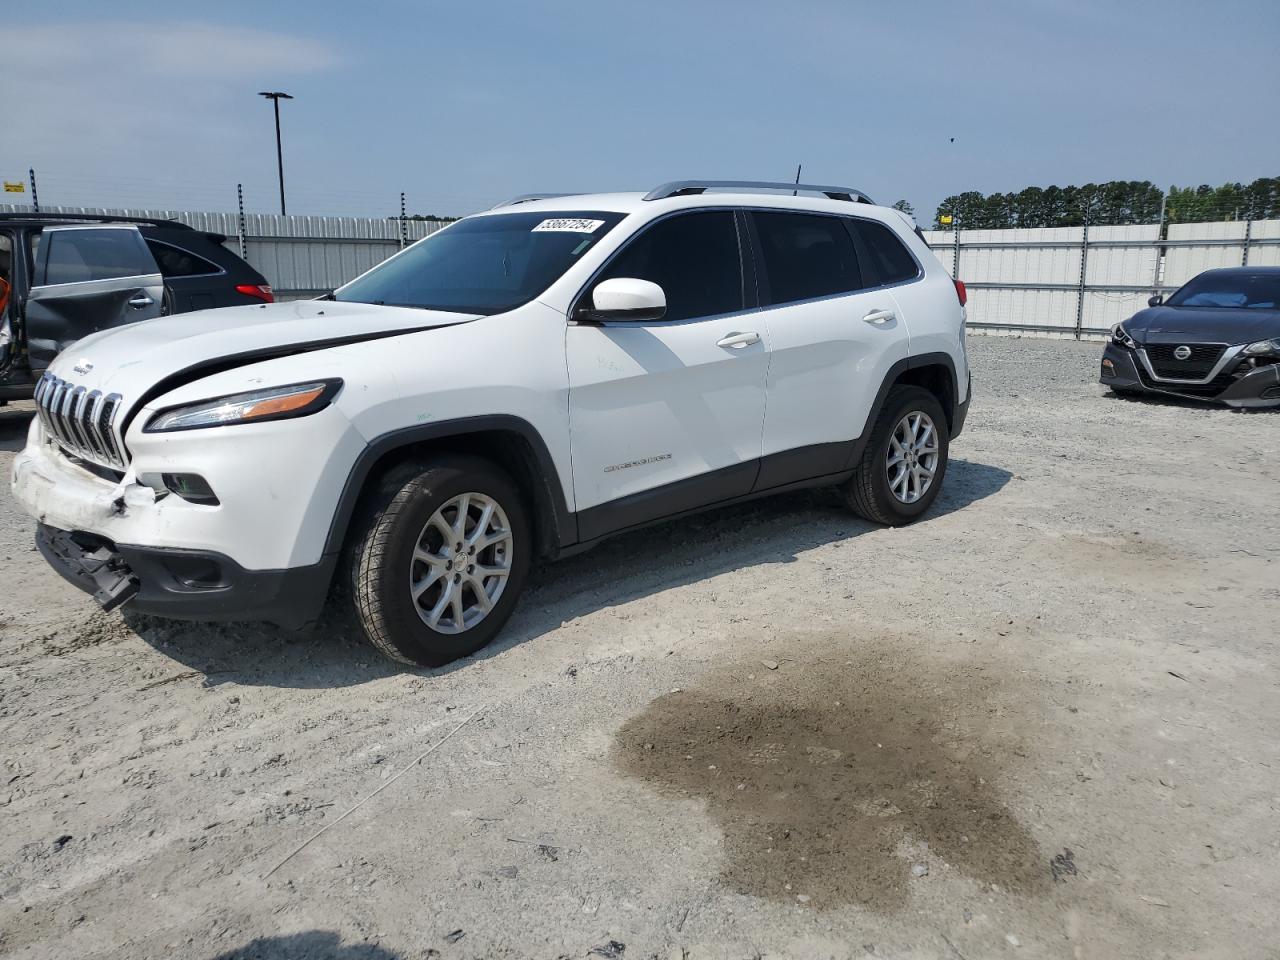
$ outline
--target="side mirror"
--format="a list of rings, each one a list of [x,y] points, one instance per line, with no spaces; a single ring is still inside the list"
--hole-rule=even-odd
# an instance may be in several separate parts
[[[581,306],[574,318],[589,321],[653,321],[661,319],[666,314],[666,302],[665,293],[659,285],[649,281],[632,278],[613,278],[600,282],[591,293],[591,307]]]
[[[1163,304],[1164,298],[1162,294],[1155,294],[1148,299],[1148,303],[1149,307],[1155,307]]]

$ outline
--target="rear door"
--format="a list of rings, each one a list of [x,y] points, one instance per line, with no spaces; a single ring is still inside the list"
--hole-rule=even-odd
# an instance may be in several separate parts
[[[858,257],[848,218],[816,213],[755,210],[751,215],[763,320],[767,325],[772,355],[769,368],[761,469],[757,490],[847,470],[855,441],[868,426],[867,420],[886,372],[897,361],[908,356],[908,333],[890,290],[877,286],[877,276]]]
[[[137,227],[131,225],[51,226],[43,229],[36,252],[35,275],[24,312],[29,358],[33,373],[45,369],[63,349],[95,331],[161,316],[164,283],[157,265]]]

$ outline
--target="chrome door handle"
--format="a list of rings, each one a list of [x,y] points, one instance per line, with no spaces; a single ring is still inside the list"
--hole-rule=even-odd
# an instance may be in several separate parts
[[[140,309],[153,305],[155,301],[149,296],[145,294],[139,294],[128,301],[129,306]]]
[[[895,313],[891,310],[875,310],[866,314],[862,319],[869,324],[880,326],[895,320]]]
[[[728,348],[740,349],[752,344],[758,343],[761,340],[759,334],[755,332],[734,332],[717,341],[717,346]]]

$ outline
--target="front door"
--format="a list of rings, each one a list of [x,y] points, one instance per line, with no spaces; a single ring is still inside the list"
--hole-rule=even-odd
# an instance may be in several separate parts
[[[754,482],[760,456],[768,356],[767,337],[745,291],[738,216],[729,209],[674,214],[647,227],[628,243],[592,282],[625,277],[652,281],[664,289],[668,313],[659,321],[621,321],[590,325],[571,322],[566,332],[573,473],[581,539],[585,540],[674,513],[748,493]]]
[[[29,360],[33,374],[45,369],[64,348],[95,331],[161,316],[163,286],[160,272],[138,229],[132,225],[48,226],[41,233],[36,255],[35,276],[25,307],[25,323]]]

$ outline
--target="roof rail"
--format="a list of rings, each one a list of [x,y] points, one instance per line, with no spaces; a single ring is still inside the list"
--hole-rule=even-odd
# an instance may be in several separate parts
[[[490,209],[499,209],[504,207],[513,206],[528,202],[540,200],[583,195],[572,193],[534,193],[521,195],[499,203]]]
[[[821,193],[830,199],[873,204],[873,200],[863,192],[854,188],[783,182],[711,180],[688,180],[665,183],[655,188],[642,198],[647,201],[686,195],[697,195],[711,189],[736,191],[743,190],[785,190]]]
[[[115,223],[133,223],[195,230],[189,224],[173,219],[107,215],[108,214],[33,212],[29,213],[9,212],[1,212],[0,221],[25,220],[30,221],[53,221]]]

